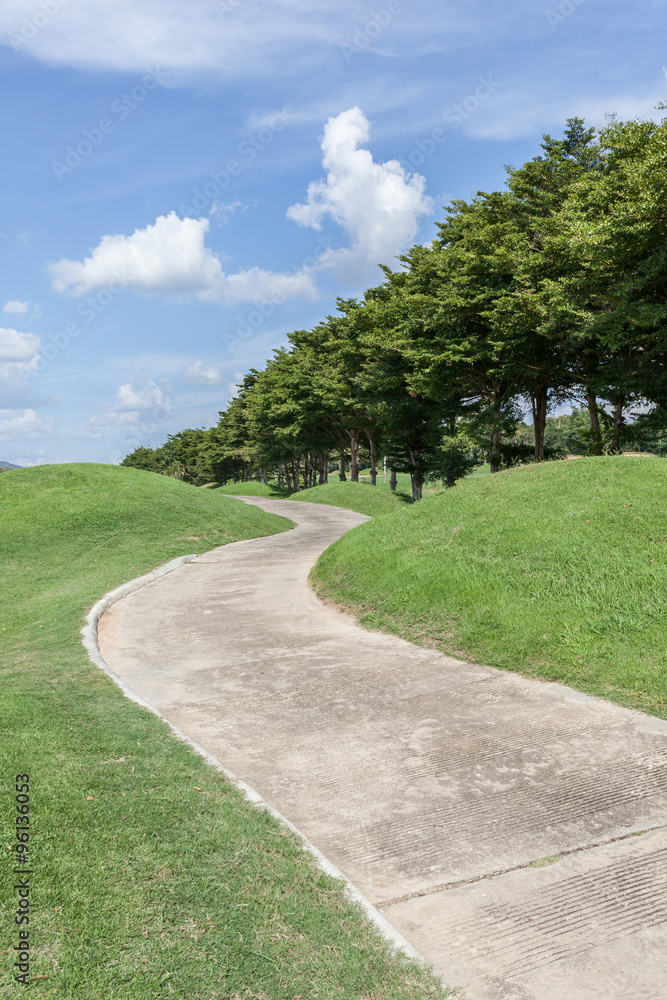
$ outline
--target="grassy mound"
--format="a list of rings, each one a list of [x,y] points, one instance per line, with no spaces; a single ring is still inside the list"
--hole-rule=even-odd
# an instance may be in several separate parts
[[[412,491],[411,478],[408,473],[398,472],[396,477],[397,481],[397,492],[402,493],[411,499]],[[377,476],[377,488],[386,491],[391,491],[390,481],[391,475],[391,470],[387,470],[386,482],[382,470],[380,469]],[[423,497],[428,496],[443,489],[445,484],[441,482],[430,482],[423,485]],[[360,481],[370,483],[370,471],[366,469],[359,472]],[[330,477],[338,475],[336,473],[329,473]]]
[[[392,493],[362,482],[333,482],[307,489],[291,496],[292,500],[317,503],[335,506],[366,514],[374,518],[391,513],[402,507],[407,503],[412,503],[411,498],[402,493]]]
[[[362,624],[491,665],[557,681],[667,718],[667,462],[646,462],[620,456],[526,466],[491,476],[473,477],[392,516],[365,524],[325,551],[313,574],[322,594],[356,610]]]
[[[223,485],[214,485],[210,488],[222,494],[236,496],[254,496],[279,498],[289,498],[290,495],[288,491],[271,484],[267,485],[256,481],[246,482],[230,483]]]
[[[31,910],[31,972],[42,996],[70,1000],[114,996],[132,1000],[164,997],[200,1000],[237,996],[292,1000],[293,996],[435,998],[444,994],[429,976],[392,955],[363,916],[317,868],[296,839],[267,815],[250,806],[230,783],[172,735],[165,723],[131,702],[87,658],[78,635],[86,610],[106,591],[178,555],[288,529],[290,522],[210,492],[132,468],[91,465],[63,465],[23,470],[0,476],[0,528],[4,552],[0,621],[3,655],[0,661],[0,788],[5,819],[3,852],[13,849],[14,775],[28,773],[31,780],[31,843],[35,872]],[[10,863],[0,867],[0,901],[7,916],[4,948],[12,949],[16,880]],[[0,966],[0,996],[19,996],[8,952]]]

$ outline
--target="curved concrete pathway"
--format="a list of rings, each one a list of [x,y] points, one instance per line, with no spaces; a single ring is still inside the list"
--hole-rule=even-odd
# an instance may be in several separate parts
[[[290,532],[216,548],[119,601],[101,618],[99,646],[109,666],[170,720],[254,788],[304,833],[381,911],[451,985],[462,986],[473,1000],[662,1000],[667,997],[667,724],[561,687],[462,662],[387,635],[364,631],[350,617],[320,603],[307,585],[308,572],[323,549],[366,517],[336,507],[248,497],[245,501],[294,520],[298,526]]]

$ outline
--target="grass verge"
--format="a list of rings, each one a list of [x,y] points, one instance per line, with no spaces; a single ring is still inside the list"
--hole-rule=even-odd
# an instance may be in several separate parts
[[[3,807],[0,878],[0,996],[22,996],[24,988],[13,982],[14,908],[14,775],[28,772],[31,778],[32,902],[30,920],[33,984],[40,996],[82,1000],[140,1000],[165,997],[198,1000],[288,1000],[320,997],[419,1000],[447,995],[429,973],[393,953],[333,880],[322,874],[296,838],[265,813],[249,805],[226,779],[180,742],[158,718],[127,700],[105,675],[89,663],[78,634],[86,611],[102,593],[176,556],[228,542],[285,530],[291,523],[204,490],[130,468],[78,465],[42,467],[1,474],[0,519],[5,556],[0,626],[3,653],[0,665],[0,785]]]
[[[525,466],[491,476],[470,477],[452,488],[387,517],[360,526],[324,552],[312,575],[322,595],[354,610],[363,624],[479,662],[562,683],[662,717],[667,717],[667,462],[605,457]]]
[[[403,493],[385,491],[364,482],[338,481],[325,484],[301,491],[291,496],[291,500],[317,503],[335,506],[359,512],[375,518],[391,513],[407,504],[412,504],[412,498]]]

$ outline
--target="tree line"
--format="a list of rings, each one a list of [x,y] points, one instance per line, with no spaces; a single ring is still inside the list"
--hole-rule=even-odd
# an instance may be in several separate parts
[[[310,330],[296,330],[260,371],[250,370],[216,426],[173,434],[161,449],[139,448],[122,463],[156,470],[195,482],[271,477],[292,491],[327,481],[329,471],[337,466],[339,478],[357,480],[361,463],[368,464],[373,484],[383,455],[393,471],[409,472],[416,500],[428,480],[451,485],[484,456],[494,472],[518,460],[549,458],[548,415],[551,408],[569,403],[575,406],[577,450],[590,454],[618,453],[630,439],[641,449],[661,450],[667,412],[665,316],[667,309],[667,120],[615,122],[598,131],[573,117],[558,140],[545,134],[539,154],[519,168],[508,167],[505,189],[450,203],[433,243],[415,246],[401,257],[396,271],[383,266],[384,280],[357,299],[338,299],[337,312]],[[517,432],[528,406],[532,412],[532,442]]]

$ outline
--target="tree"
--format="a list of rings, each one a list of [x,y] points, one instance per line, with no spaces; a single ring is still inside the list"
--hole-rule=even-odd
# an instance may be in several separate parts
[[[386,269],[386,284],[366,291],[364,304],[356,310],[354,318],[360,331],[359,342],[364,346],[360,358],[364,359],[356,379],[368,413],[372,414],[385,453],[389,456],[393,473],[398,468],[410,473],[413,499],[421,499],[423,486],[427,480],[441,479],[450,485],[468,469],[462,459],[463,451],[454,440],[457,435],[456,417],[460,409],[460,400],[455,387],[441,379],[437,383],[422,379],[424,352],[418,338],[420,327],[415,322],[415,302],[407,285],[407,274],[399,272],[395,274]],[[391,486],[395,489],[395,475]]]
[[[339,316],[329,317],[311,331],[298,331],[290,335],[290,341],[307,361],[310,378],[309,393],[315,407],[323,420],[322,428],[336,444],[340,454],[341,479],[343,479],[346,448],[349,444],[350,460],[350,480],[358,481],[363,437],[367,439],[372,485],[376,484],[377,460],[382,432],[382,406],[375,395],[368,391],[361,373],[372,358],[367,341],[369,319],[367,310],[354,299],[346,300],[338,299]]]
[[[158,473],[160,470],[159,451],[146,446],[140,446],[122,460],[120,465]]]
[[[666,344],[664,335],[667,305],[665,196],[667,192],[666,123],[636,122],[613,123],[599,133],[596,169],[583,170],[571,187],[559,213],[559,229],[549,234],[546,251],[561,262],[560,277],[542,284],[542,331],[559,339],[570,363],[573,379],[583,387],[590,416],[593,451],[602,454],[604,426],[612,424],[611,450],[619,450],[624,432],[626,408],[643,399],[658,403],[665,382]],[[606,412],[599,399],[609,401],[612,412]]]

